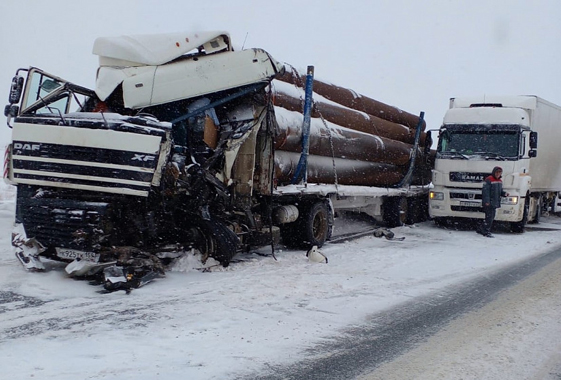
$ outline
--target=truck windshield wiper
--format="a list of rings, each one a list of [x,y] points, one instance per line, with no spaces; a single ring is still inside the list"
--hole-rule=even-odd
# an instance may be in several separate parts
[[[442,152],[441,154],[449,155],[450,157],[448,158],[459,158],[469,160],[469,157],[466,155],[456,152]]]
[[[496,159],[502,161],[506,160],[506,158],[496,153],[492,152],[477,152],[474,154],[478,154],[484,156],[485,156],[486,159]]]

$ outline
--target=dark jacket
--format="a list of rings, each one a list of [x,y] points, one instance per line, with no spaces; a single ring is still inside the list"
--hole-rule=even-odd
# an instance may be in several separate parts
[[[495,167],[492,172],[492,174],[485,179],[483,184],[482,193],[482,206],[486,208],[485,204],[489,202],[489,207],[500,208],[501,202],[501,196],[506,196],[502,189],[502,183],[501,178],[497,179],[494,175],[497,170],[503,170],[499,167]]]

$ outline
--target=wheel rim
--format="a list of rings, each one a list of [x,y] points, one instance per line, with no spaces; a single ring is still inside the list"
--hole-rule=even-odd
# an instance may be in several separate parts
[[[320,212],[314,216],[314,218],[312,226],[312,231],[313,235],[316,240],[322,240],[327,230],[327,217],[324,213]]]
[[[201,255],[201,261],[204,265],[210,256],[211,257],[214,252],[215,248],[215,244],[214,240],[212,236],[201,229],[202,228],[195,228],[197,236],[196,243],[194,248],[198,250]]]

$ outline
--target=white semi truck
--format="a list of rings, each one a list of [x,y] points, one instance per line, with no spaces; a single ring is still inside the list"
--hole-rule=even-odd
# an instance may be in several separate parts
[[[429,197],[429,214],[437,224],[442,224],[454,218],[482,219],[481,191],[484,178],[489,175],[495,165],[503,168],[503,189],[509,195],[501,199],[501,205],[496,214],[496,221],[509,222],[512,232],[522,232],[527,222],[539,222],[542,211],[547,210],[558,212],[561,208],[559,196],[561,189],[561,107],[535,96],[484,96],[480,97],[452,98],[441,127],[432,178],[433,187]]]

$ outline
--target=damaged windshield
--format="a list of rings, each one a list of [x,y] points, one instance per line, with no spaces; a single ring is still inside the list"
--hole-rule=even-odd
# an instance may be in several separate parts
[[[49,115],[54,113],[60,115],[69,112],[72,106],[78,111],[82,109],[88,99],[94,96],[93,91],[71,83],[59,78],[46,73],[33,67],[29,72],[26,93],[22,102],[22,114]]]
[[[512,130],[489,130],[488,128],[479,130],[450,130],[448,129],[443,131],[440,137],[437,152],[440,157],[465,159],[469,159],[469,156],[482,156],[488,159],[497,159],[501,160],[509,158],[514,158],[518,157],[519,149],[519,135],[518,131]]]

